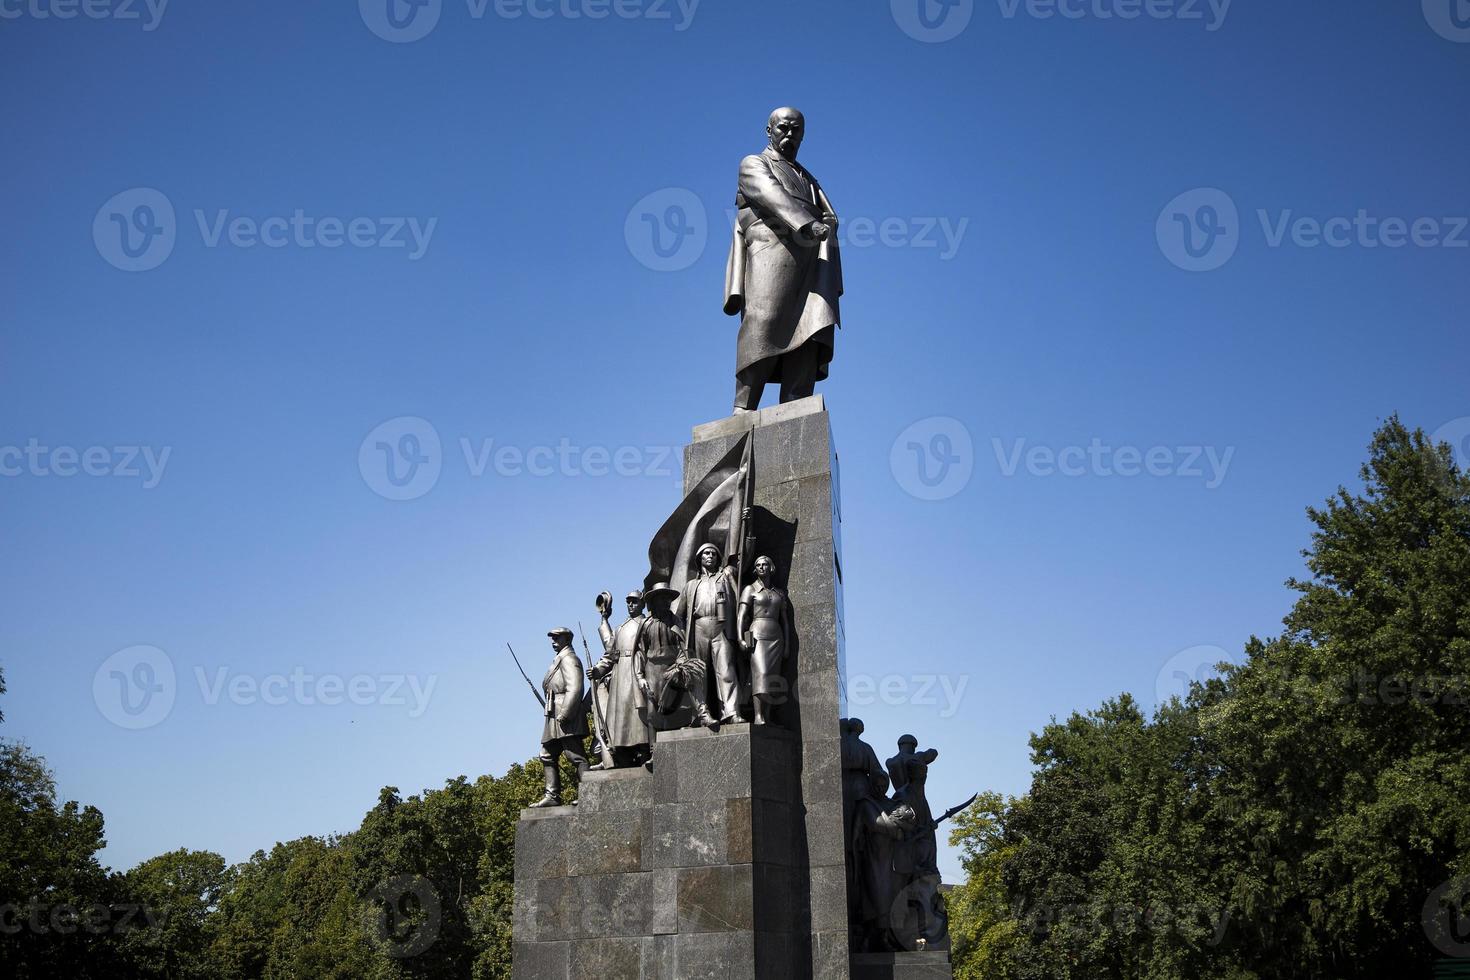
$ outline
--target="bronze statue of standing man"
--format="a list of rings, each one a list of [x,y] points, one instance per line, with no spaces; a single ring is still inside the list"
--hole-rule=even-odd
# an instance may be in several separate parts
[[[589,765],[583,748],[587,731],[583,667],[572,646],[573,633],[569,628],[559,627],[548,632],[555,656],[543,680],[544,706],[541,760],[545,776],[545,793],[538,802],[531,804],[533,808],[561,806],[562,792],[559,761],[564,754],[574,767],[574,778],[578,784]]]
[[[796,159],[805,133],[803,116],[798,110],[788,107],[773,111],[767,126],[769,145],[762,153],[745,157],[741,162],[737,195],[738,220],[727,265],[724,313],[742,316],[737,348],[735,413],[757,410],[766,383],[779,382],[781,403],[812,395],[817,382],[827,377],[839,315],[839,299],[843,291],[840,258],[836,239],[837,217],[816,179]]]

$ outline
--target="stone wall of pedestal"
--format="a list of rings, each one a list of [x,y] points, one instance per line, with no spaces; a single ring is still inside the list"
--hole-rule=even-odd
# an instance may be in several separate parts
[[[717,734],[698,729],[659,734],[653,766],[587,774],[578,805],[524,811],[515,836],[514,980],[745,980],[803,976],[804,935],[795,932],[801,920],[795,907],[805,871],[797,866],[797,737],[783,729],[727,725]]]
[[[802,952],[809,970],[794,977],[848,978],[848,886],[845,865],[839,718],[843,715],[844,666],[839,463],[822,395],[696,426],[693,441],[685,450],[686,493],[747,429],[753,429],[754,519],[757,550],[777,563],[776,582],[787,590],[795,612],[796,649],[784,666],[791,697],[775,716],[778,723],[798,735],[798,860],[806,875],[799,913],[807,940]]]
[[[658,734],[651,767],[588,774],[577,806],[524,811],[517,831],[513,974],[516,980],[570,980],[583,977],[665,980],[846,980],[850,975],[839,723],[843,667],[842,592],[837,464],[828,417],[820,396],[698,426],[685,454],[686,493],[746,430],[754,427],[754,527],[759,551],[777,563],[777,584],[787,589],[794,609],[795,647],[784,666],[789,696],[776,712],[774,726],[730,725],[716,733],[694,730]]]

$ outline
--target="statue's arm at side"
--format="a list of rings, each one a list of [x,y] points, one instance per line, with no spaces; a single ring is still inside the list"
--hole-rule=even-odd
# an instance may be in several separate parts
[[[835,229],[838,224],[838,218],[830,202],[823,189],[817,184],[816,189],[819,203],[823,211],[825,221]]]
[[[571,723],[576,714],[582,709],[584,682],[583,669],[579,659],[574,656],[563,658],[559,671],[566,696],[558,706],[558,721],[564,726]]]
[[[788,193],[772,171],[769,160],[761,154],[744,157],[740,166],[739,188],[746,201],[754,206],[764,219],[773,217],[784,225],[791,232],[799,232],[813,222],[809,205]]]

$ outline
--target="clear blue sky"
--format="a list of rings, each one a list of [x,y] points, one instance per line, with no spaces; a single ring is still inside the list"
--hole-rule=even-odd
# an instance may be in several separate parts
[[[2,0],[0,74],[0,654],[10,688],[3,734],[25,739],[54,766],[62,793],[102,808],[115,868],[176,847],[214,849],[237,861],[277,840],[353,829],[382,786],[437,787],[449,776],[500,772],[536,753],[539,720],[503,649],[511,640],[538,673],[547,628],[581,619],[591,629],[593,595],[636,585],[647,543],[678,497],[660,448],[729,411],[735,321],[720,315],[727,215],[740,156],[759,150],[766,113],[793,103],[806,110],[804,161],[825,185],[843,221],[848,289],[833,376],[824,388],[842,458],[848,672],[869,685],[853,706],[883,756],[905,730],[941,748],[931,793],[940,806],[978,789],[1023,792],[1028,732],[1126,690],[1148,703],[1210,645],[1235,654],[1250,633],[1273,634],[1292,598],[1282,580],[1300,570],[1305,508],[1353,480],[1378,421],[1397,410],[1411,424],[1470,435],[1470,48],[1446,4],[1243,0],[1148,8],[1202,17],[1100,18],[1128,0],[1089,0],[1079,19],[983,0],[949,12],[957,37],[931,44],[914,0],[624,2],[619,16],[571,18],[588,0],[560,0],[550,19],[443,0],[431,31],[409,44],[394,37],[381,1],[172,3],[137,20],[39,17],[68,9],[56,0]],[[442,442],[428,492],[395,502],[371,473],[377,425],[403,416],[425,419]],[[164,685],[111,656],[140,644],[161,649],[175,672],[171,706],[160,719],[119,714],[114,668],[125,679]],[[488,440],[523,452],[567,443],[548,475],[474,462]],[[338,677],[371,705],[303,703],[291,674]],[[961,460],[931,493],[914,468],[909,441]],[[661,260],[643,215],[694,231]],[[1318,248],[1300,219],[1365,218]],[[1387,247],[1378,221],[1420,223],[1420,242]],[[1121,446],[1152,460],[1155,472],[1122,477]],[[636,475],[589,475],[607,448]],[[252,246],[247,218],[282,247]]]

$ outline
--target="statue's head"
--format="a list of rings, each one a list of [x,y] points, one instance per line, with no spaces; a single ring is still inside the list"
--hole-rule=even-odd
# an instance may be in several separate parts
[[[910,734],[904,734],[898,740],[898,746],[901,752],[909,753],[913,753],[917,748],[918,743],[916,737]]]
[[[679,592],[667,583],[659,582],[644,592],[643,597],[647,604],[649,611],[655,616],[661,618],[667,618],[671,611],[672,602],[678,597]]]
[[[804,117],[800,111],[791,107],[783,107],[775,110],[769,117],[767,131],[770,146],[778,151],[785,159],[795,160],[804,137]]]
[[[763,580],[767,580],[775,572],[775,566],[771,559],[765,556],[760,556],[755,561],[753,567],[756,574]]]
[[[564,627],[559,627],[547,632],[554,650],[559,651],[564,648],[571,645],[573,635],[571,629]]]
[[[717,545],[711,543],[703,545],[699,550],[697,557],[702,568],[706,571],[712,571],[719,566],[722,556],[720,549]]]
[[[629,592],[625,598],[629,617],[636,617],[640,615],[644,606],[644,600],[642,590],[634,590]]]
[[[854,717],[846,720],[847,727],[850,732],[855,735],[860,735],[864,733],[865,729],[864,722],[859,718]]]

